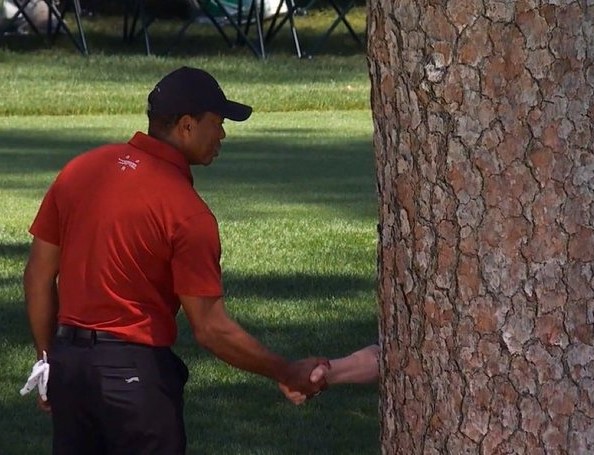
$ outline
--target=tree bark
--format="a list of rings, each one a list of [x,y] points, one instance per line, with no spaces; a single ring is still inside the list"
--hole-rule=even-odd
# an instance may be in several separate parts
[[[424,2],[417,0],[369,0],[368,5],[368,51],[379,201],[378,288],[380,302],[382,454],[594,453],[594,5],[591,0],[572,1],[450,0]]]

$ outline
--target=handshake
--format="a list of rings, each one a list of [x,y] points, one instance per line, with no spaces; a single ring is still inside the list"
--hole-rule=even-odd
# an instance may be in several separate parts
[[[301,404],[308,399],[318,395],[327,388],[328,384],[326,378],[326,376],[331,367],[330,361],[324,358],[318,357],[309,358],[293,362],[290,365],[286,380],[278,383],[279,388],[288,400],[297,405]]]

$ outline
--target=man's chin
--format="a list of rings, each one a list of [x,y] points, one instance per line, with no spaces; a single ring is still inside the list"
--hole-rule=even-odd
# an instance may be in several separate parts
[[[212,158],[204,158],[200,160],[196,160],[190,163],[191,165],[202,166],[209,166],[213,162],[215,157],[210,157]]]

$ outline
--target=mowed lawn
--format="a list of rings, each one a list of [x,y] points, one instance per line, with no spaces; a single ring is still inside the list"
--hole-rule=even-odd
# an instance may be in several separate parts
[[[285,356],[295,358],[311,355],[341,356],[377,339],[375,279],[377,212],[368,81],[364,54],[326,55],[303,61],[280,53],[263,63],[248,55],[224,55],[153,57],[99,53],[85,59],[68,49],[13,49],[0,49],[0,295],[0,455],[34,455],[51,453],[51,422],[36,408],[33,394],[23,397],[18,394],[35,360],[24,309],[21,278],[30,239],[27,231],[46,189],[65,162],[82,151],[106,142],[126,141],[136,130],[146,131],[145,94],[164,73],[182,64],[204,67],[215,74],[230,97],[252,104],[256,113],[245,123],[226,122],[227,137],[220,155],[209,168],[194,168],[195,188],[209,204],[219,220],[223,249],[224,284],[230,314],[264,343]],[[338,386],[299,407],[291,405],[272,381],[233,369],[199,347],[192,338],[185,318],[179,315],[179,339],[174,349],[190,367],[185,409],[189,454],[378,454],[378,386]]]
[[[227,123],[228,137],[217,161],[208,168],[195,168],[195,185],[218,216],[222,235],[224,276],[230,313],[255,335],[282,354],[295,358],[312,354],[338,356],[376,339],[376,310],[374,285],[376,212],[373,178],[370,116],[368,111],[311,112],[255,114],[247,123]],[[143,115],[108,115],[104,116],[0,117],[0,254],[0,360],[2,364],[0,399],[0,454],[49,453],[50,421],[36,410],[32,396],[20,397],[18,391],[29,371],[33,356],[23,305],[21,275],[30,238],[26,232],[44,192],[62,164],[80,151],[106,141],[125,141],[131,132],[146,127]],[[272,382],[230,368],[195,345],[184,319],[180,316],[180,336],[175,349],[190,365],[186,413],[191,453],[376,453],[377,449],[377,389],[373,386],[339,386],[299,408],[285,401]]]

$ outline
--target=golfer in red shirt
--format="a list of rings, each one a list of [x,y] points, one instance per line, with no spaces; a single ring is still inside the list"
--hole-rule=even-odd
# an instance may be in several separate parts
[[[216,218],[194,189],[190,165],[209,165],[218,154],[225,135],[223,120],[245,121],[252,113],[251,107],[228,100],[215,79],[205,71],[183,66],[164,77],[148,95],[148,135],[137,132],[128,143],[102,146],[74,158],[63,169],[49,189],[29,232],[34,236],[24,276],[27,310],[38,358],[48,351],[50,368],[47,402],[40,401],[41,407],[53,413],[53,454],[177,455],[185,453],[186,443],[183,416],[183,390],[189,374],[185,365],[170,349],[177,337],[176,316],[181,305],[198,343],[227,363],[270,378],[307,395],[317,392],[324,384],[309,382],[310,372],[325,359],[313,358],[291,362],[265,348],[229,317],[225,310],[220,264],[221,249]]]

